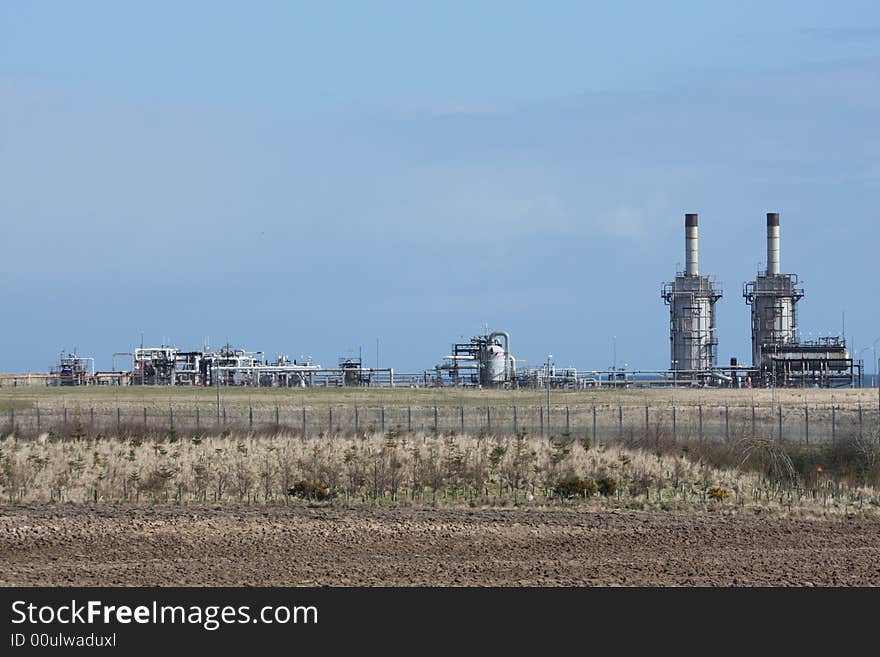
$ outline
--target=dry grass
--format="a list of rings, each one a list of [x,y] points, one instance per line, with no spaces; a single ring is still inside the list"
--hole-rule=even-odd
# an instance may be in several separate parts
[[[241,408],[249,406],[319,409],[333,405],[344,406],[430,407],[436,405],[440,407],[481,407],[519,404],[539,406],[547,402],[544,390],[495,390],[412,388],[299,388],[283,389],[224,387],[221,391],[222,404],[229,408]],[[835,405],[843,409],[855,409],[860,405],[867,409],[878,409],[877,389],[783,389],[775,391],[768,389],[669,389],[601,389],[581,391],[553,390],[552,395],[553,404],[574,406],[613,405],[637,406],[642,405],[684,407],[702,405],[713,407],[728,405],[737,407],[770,406],[773,398],[785,407]],[[216,403],[216,388],[132,386],[110,387],[4,387],[0,389],[0,410],[33,408],[37,405],[48,410],[66,407],[105,409],[125,406],[167,409],[169,405],[210,407]]]
[[[771,510],[803,514],[829,513],[874,515],[880,502],[876,489],[826,477],[807,481],[785,468],[787,455],[764,443],[741,443],[729,448],[730,461],[742,457],[743,468],[712,465],[707,453],[589,445],[585,442],[451,435],[397,434],[353,436],[228,435],[151,438],[52,440],[45,435],[36,440],[0,439],[0,491],[9,503],[72,502],[76,503],[277,504],[301,503],[285,493],[298,482],[311,482],[330,492],[332,505],[569,505],[576,504],[662,510]],[[606,497],[589,489],[587,496],[574,499],[557,495],[560,482],[574,478],[595,482],[612,479],[617,489]]]

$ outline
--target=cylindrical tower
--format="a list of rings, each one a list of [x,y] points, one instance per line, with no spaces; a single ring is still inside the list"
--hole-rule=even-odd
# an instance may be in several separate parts
[[[799,286],[797,275],[780,273],[780,222],[778,213],[767,213],[767,270],[759,273],[754,281],[746,283],[744,287],[744,298],[751,307],[752,331],[752,365],[765,371],[770,367],[769,359],[775,347],[797,343],[796,303],[804,296],[803,290]]]
[[[778,213],[767,213],[767,276],[775,276],[780,274],[780,226]]]
[[[674,281],[663,286],[661,295],[670,308],[670,325],[671,369],[681,373],[676,380],[703,379],[709,377],[709,370],[717,364],[715,328],[715,304],[723,294],[712,277],[699,275],[698,214],[688,213],[685,217],[685,235],[686,267],[684,272],[678,273]]]
[[[493,341],[489,341],[485,346],[481,358],[482,362],[481,375],[481,384],[485,386],[496,386],[505,383],[505,378],[506,370],[505,363],[506,361],[505,352],[502,346]]]
[[[686,268],[685,272],[687,276],[695,276],[699,275],[699,254],[698,231],[698,214],[689,213],[685,215],[686,256]]]

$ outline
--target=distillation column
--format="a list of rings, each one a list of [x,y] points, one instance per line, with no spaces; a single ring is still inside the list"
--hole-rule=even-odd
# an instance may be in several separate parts
[[[796,304],[805,294],[799,286],[797,275],[780,273],[780,222],[778,213],[767,213],[767,270],[759,273],[754,281],[745,284],[743,294],[747,304],[751,305],[752,341],[752,365],[765,371],[770,365],[769,360],[770,354],[779,346],[796,344],[798,340],[796,314]]]
[[[722,295],[720,288],[712,277],[700,275],[699,267],[698,214],[685,214],[685,239],[686,261],[685,271],[677,274],[674,281],[663,286],[661,296],[670,308],[670,350],[671,356],[670,369],[681,373],[676,380],[701,380],[709,377],[709,370],[717,364],[717,340],[715,336],[715,304]]]

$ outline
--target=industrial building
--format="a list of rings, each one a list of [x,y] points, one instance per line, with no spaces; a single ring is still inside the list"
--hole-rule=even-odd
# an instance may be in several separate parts
[[[48,380],[52,385],[69,386],[80,386],[94,383],[95,369],[94,358],[78,356],[75,352],[66,354],[61,352],[58,362],[50,371]]]
[[[744,284],[743,295],[751,310],[752,375],[763,385],[792,386],[830,386],[843,383],[853,385],[861,378],[861,364],[854,361],[848,353],[844,337],[830,336],[807,342],[799,340],[796,304],[805,296],[796,274],[781,273],[780,258],[780,221],[778,212],[767,213],[767,269],[759,272],[755,280]]]
[[[452,345],[451,353],[443,358],[443,362],[435,367],[435,384],[441,386],[445,383],[453,385],[478,385],[484,387],[499,387],[516,385],[517,371],[516,361],[510,351],[510,335],[505,331],[496,331],[485,335],[474,336],[466,343],[456,343]]]
[[[280,354],[271,362],[262,351],[250,351],[227,344],[215,351],[206,347],[202,350],[184,351],[175,346],[139,347],[128,353],[115,353],[113,357],[129,355],[132,359],[132,368],[119,383],[124,384],[152,386],[156,385],[231,386],[278,387],[393,386],[395,382],[394,368],[365,368],[360,358],[340,358],[338,367],[326,368],[314,363],[307,357],[303,363]]]
[[[670,309],[670,369],[676,381],[695,381],[704,382],[710,379],[717,362],[717,339],[715,333],[715,304],[722,296],[722,290],[713,277],[699,274],[699,253],[698,214],[685,214],[685,244],[686,266],[684,272],[678,272],[673,282],[665,283],[661,291],[661,296]]]
[[[754,367],[765,369],[769,365],[770,351],[797,343],[797,324],[796,303],[805,296],[796,274],[783,274],[780,270],[780,226],[778,213],[767,213],[767,270],[758,273],[755,280],[744,284],[743,295],[747,303],[751,308],[751,319],[752,363]]]
[[[322,368],[309,362],[302,364],[290,360],[287,356],[278,356],[274,362],[268,362],[263,352],[235,348],[228,344],[216,350],[184,351],[174,346],[146,347],[136,348],[132,354],[132,367],[129,381],[133,385],[191,385],[200,386],[223,385],[273,387],[300,387],[314,383],[313,376]]]
[[[11,380],[13,385],[42,381],[49,385],[238,386],[280,387],[383,386],[466,386],[490,388],[536,387],[575,389],[590,387],[671,386],[861,386],[863,364],[850,356],[844,336],[828,336],[809,341],[800,339],[797,308],[805,293],[797,274],[781,273],[779,212],[766,213],[766,268],[743,286],[743,296],[751,312],[751,365],[741,365],[732,357],[729,366],[719,366],[716,330],[716,304],[722,297],[722,289],[714,277],[699,272],[699,219],[696,213],[685,214],[685,269],[661,287],[661,297],[669,309],[670,369],[661,371],[632,369],[580,370],[573,367],[557,368],[550,360],[530,369],[525,360],[513,358],[509,332],[484,330],[466,342],[455,343],[439,365],[413,374],[395,374],[394,368],[365,367],[361,356],[340,358],[336,367],[324,368],[305,357],[300,363],[281,354],[270,362],[262,351],[250,351],[227,344],[218,349],[182,350],[175,346],[137,347],[132,352],[114,353],[112,372],[96,372],[94,358],[63,352],[49,374],[5,375],[0,381]],[[131,357],[130,371],[116,371],[116,356]]]

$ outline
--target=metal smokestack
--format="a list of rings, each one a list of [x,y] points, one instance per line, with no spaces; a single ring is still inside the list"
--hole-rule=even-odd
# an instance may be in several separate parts
[[[685,214],[686,260],[686,276],[699,276],[698,215],[694,213]]]
[[[767,213],[767,276],[775,276],[780,274],[780,226],[778,213]]]

